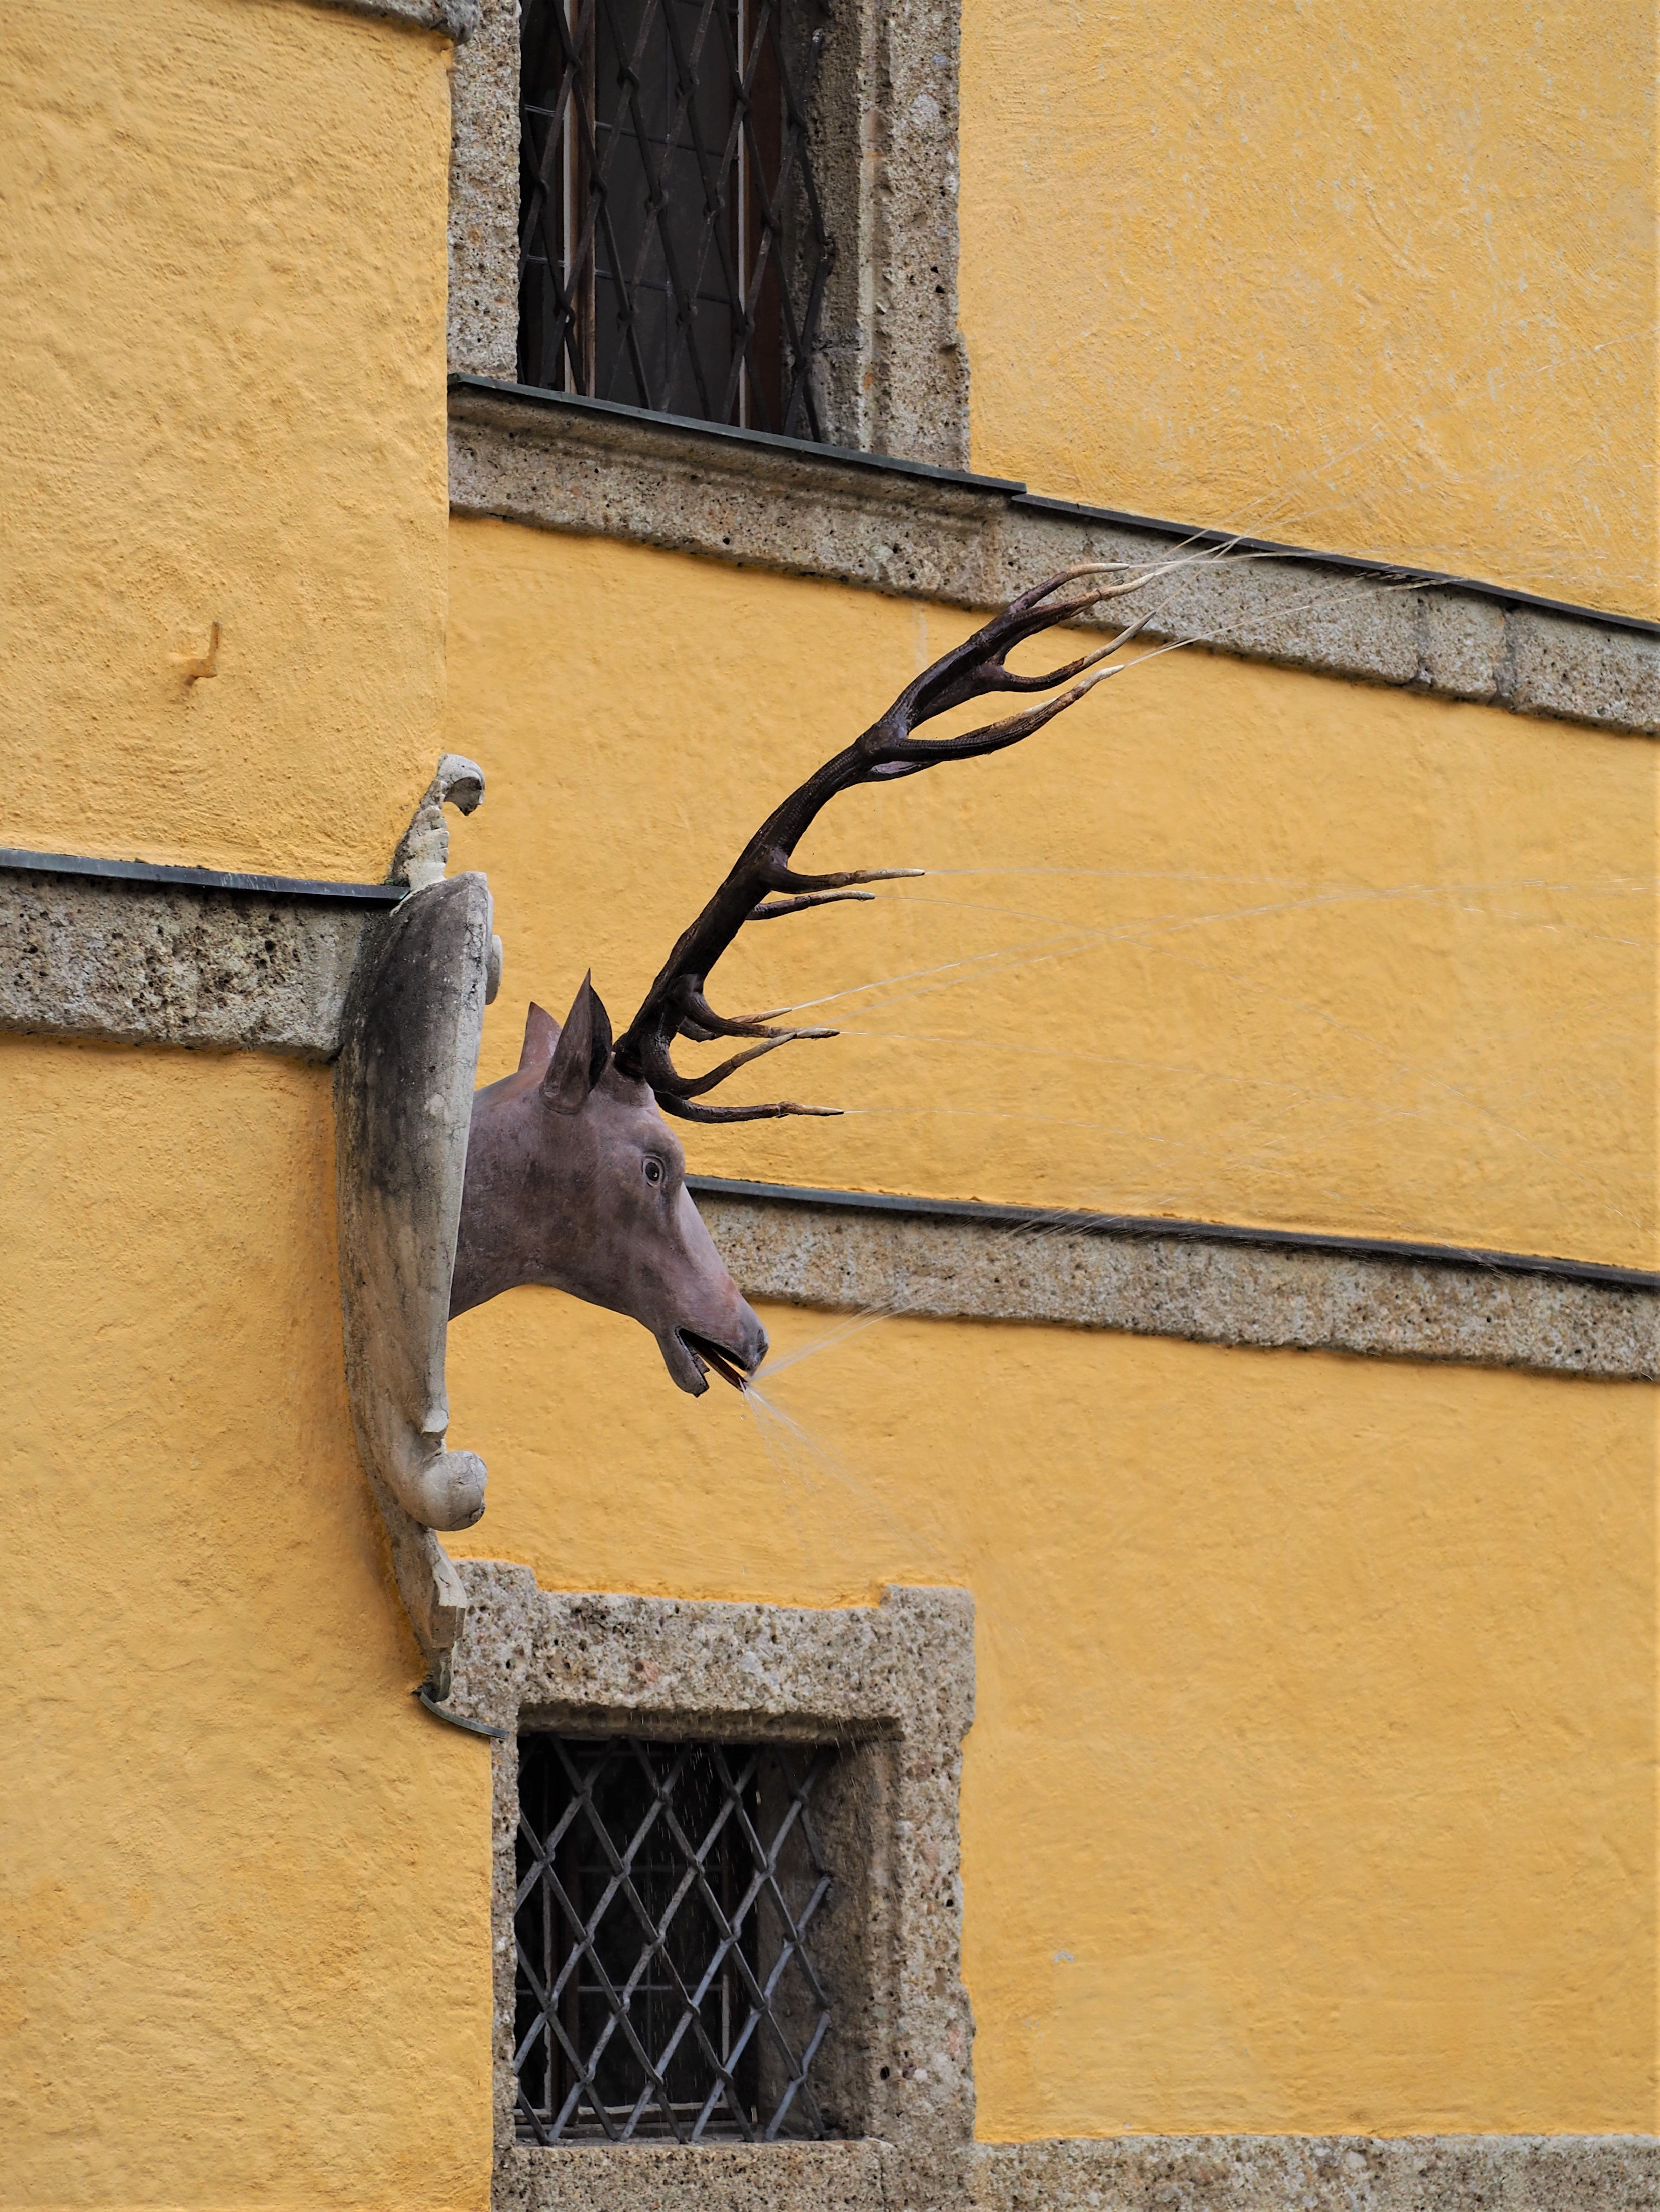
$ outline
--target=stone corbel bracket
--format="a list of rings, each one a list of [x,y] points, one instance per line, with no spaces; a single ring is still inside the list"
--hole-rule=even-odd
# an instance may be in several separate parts
[[[487,880],[477,872],[442,879],[447,841],[441,811],[446,799],[469,813],[483,796],[483,776],[473,764],[447,756],[393,865],[416,887],[365,943],[348,997],[335,1078],[340,1271],[347,1382],[362,1463],[388,1529],[398,1584],[440,1695],[447,1689],[450,1658],[466,1607],[465,1593],[435,1531],[471,1527],[483,1512],[484,1466],[475,1453],[448,1449],[444,1350],[482,1018],[500,975]]]

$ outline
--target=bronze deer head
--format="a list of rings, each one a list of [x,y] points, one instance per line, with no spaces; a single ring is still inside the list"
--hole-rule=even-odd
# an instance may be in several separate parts
[[[1097,565],[1072,569],[1024,593],[911,683],[879,720],[790,794],[757,830],[708,905],[678,942],[628,1029],[614,1043],[605,1010],[586,977],[562,1028],[532,1004],[518,1071],[474,1095],[451,1306],[457,1315],[518,1284],[544,1283],[638,1320],[655,1335],[672,1376],[683,1390],[701,1395],[710,1368],[739,1389],[767,1352],[765,1330],[727,1273],[684,1185],[684,1156],[664,1115],[708,1123],[838,1111],[789,1102],[728,1107],[702,1104],[703,1097],[745,1064],[794,1041],[832,1037],[833,1029],[771,1027],[772,1016],[722,1017],[704,995],[709,973],[744,927],[832,902],[873,896],[860,886],[923,872],[882,868],[806,877],[789,866],[796,844],[830,798],[855,787],[999,750],[1027,737],[1126,664],[1100,665],[1146,627],[1149,612],[1095,649],[1042,676],[1010,673],[1005,658],[1022,641],[1151,580],[1147,572],[1066,599],[1055,596],[1079,579],[1111,573]],[[915,736],[918,726],[987,693],[1046,693],[1066,683],[1061,694],[954,738]],[[700,1043],[725,1038],[759,1040],[700,1077],[682,1076],[670,1057],[677,1036]]]

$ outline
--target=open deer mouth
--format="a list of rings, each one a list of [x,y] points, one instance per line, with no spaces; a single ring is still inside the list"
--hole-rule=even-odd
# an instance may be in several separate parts
[[[674,1333],[702,1374],[712,1369],[733,1388],[743,1391],[751,1370],[739,1353],[683,1328]]]

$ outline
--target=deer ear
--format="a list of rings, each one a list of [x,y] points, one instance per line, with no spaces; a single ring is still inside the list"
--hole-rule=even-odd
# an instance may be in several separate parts
[[[605,1066],[611,1048],[611,1028],[606,1011],[592,986],[591,975],[585,977],[561,1031],[541,1086],[542,1097],[556,1111],[566,1114],[579,1113]]]
[[[538,1005],[533,1002],[529,1006],[519,1069],[520,1073],[534,1073],[539,1075],[546,1070],[560,1034],[559,1025]]]

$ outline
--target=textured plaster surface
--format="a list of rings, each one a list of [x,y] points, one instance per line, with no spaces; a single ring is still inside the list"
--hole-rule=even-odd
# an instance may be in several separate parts
[[[1136,665],[1018,747],[837,800],[802,842],[802,866],[915,866],[928,877],[743,935],[714,975],[723,1011],[805,1005],[842,1033],[743,1070],[722,1092],[736,1103],[788,1095],[848,1114],[690,1132],[692,1165],[721,1176],[1316,1231],[1657,1267],[1653,977],[1660,747],[1609,732],[1209,651]],[[971,615],[928,600],[497,521],[458,519],[453,526],[451,743],[484,758],[506,803],[456,827],[460,864],[488,871],[511,964],[481,1049],[486,1080],[517,1066],[527,998],[566,1004],[585,969],[621,1021],[766,812],[973,626]]]
[[[1453,1265],[1146,1233],[1116,1233],[1066,1226],[1028,1231],[947,1217],[824,1208],[703,1193],[697,1202],[729,1267],[748,1296],[845,1310],[1061,1323],[1211,1341],[1474,1363],[1635,1381],[1660,1376],[1660,1291]]]
[[[708,434],[635,416],[605,414],[460,387],[451,392],[450,498],[455,514],[494,516],[555,531],[593,534],[978,609],[995,605],[1042,576],[1087,560],[1151,565],[1192,550],[1181,532],[1065,508],[993,480],[949,482]],[[1151,614],[1147,635],[1183,638],[1227,653],[1645,735],[1660,729],[1660,639],[1578,617],[1499,605],[1445,585],[1412,586],[1301,556],[1289,560],[1232,557],[1193,566],[1113,604],[1115,622]]]
[[[1645,0],[1570,0],[1521,11],[1450,0],[1321,0],[1319,6],[1110,8],[1089,14],[1015,0],[965,11],[962,72],[962,319],[973,362],[975,465],[1025,477],[1065,497],[1376,556],[1639,614],[1660,614],[1655,500],[1655,12]]]
[[[4,1442],[8,1628],[42,1663],[17,1670],[0,1740],[6,1844],[0,1858],[0,2172],[9,2207],[253,2207],[301,2212],[350,2205],[459,2212],[484,2202],[489,2157],[488,1764],[477,1745],[429,1722],[408,1694],[421,1667],[387,1575],[377,1516],[361,1474],[343,1376],[333,1213],[333,1127],[327,1071],[270,1054],[133,1050],[15,1037],[0,1038],[0,1215],[6,1246],[0,1352],[15,1389]]]
[[[17,306],[0,330],[8,401],[7,531],[0,589],[12,615],[0,645],[9,716],[4,750],[9,845],[300,877],[374,879],[438,752],[443,709],[446,512],[441,385],[449,42],[391,21],[277,0],[67,0],[9,17],[3,52],[4,290]]]
[[[529,1571],[488,1560],[459,1566],[470,1602],[453,1674],[452,1708],[497,1726],[836,1741],[843,1748],[817,1814],[837,1881],[819,1951],[842,2003],[824,2058],[831,2102],[852,2136],[879,2137],[904,2165],[908,2190],[936,2194],[954,2153],[972,2134],[971,2017],[962,1981],[958,1815],[962,1741],[974,1711],[973,1602],[964,1590],[891,1588],[879,1605],[834,1610],[545,1592]],[[514,2141],[512,1923],[517,1822],[516,1735],[496,1746],[496,2203],[556,2205],[612,2175],[576,2154],[520,2146]],[[775,2154],[769,2147],[721,2154],[702,2166],[713,2187],[754,2185],[764,2174],[800,2176],[806,2203],[869,2202],[873,2154],[850,2147]],[[641,2166],[640,2182],[673,2189],[669,2161]]]

